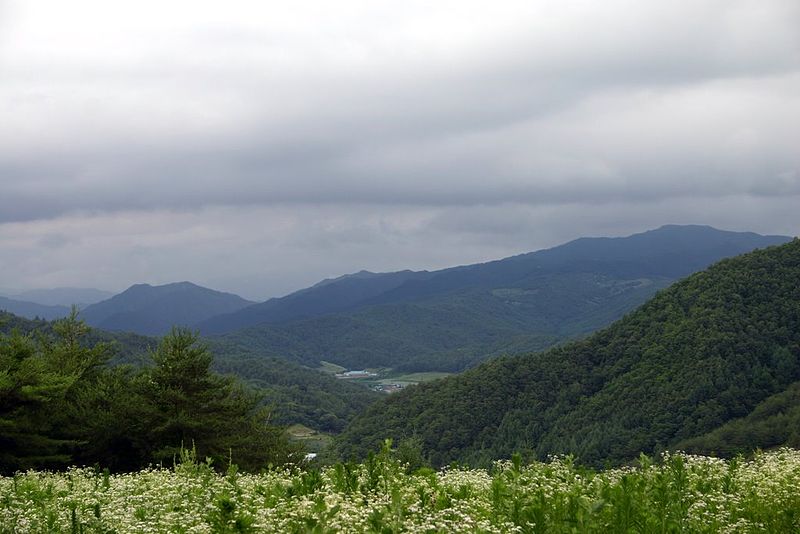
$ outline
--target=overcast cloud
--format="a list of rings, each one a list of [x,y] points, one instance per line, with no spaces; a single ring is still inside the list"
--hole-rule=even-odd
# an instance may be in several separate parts
[[[486,260],[549,246],[583,235],[624,235],[670,223],[701,223],[728,229],[797,235],[800,214],[800,4],[796,0],[642,1],[325,1],[265,2],[0,0],[0,286],[17,289],[71,285],[120,290],[135,282],[162,283],[184,279],[262,299],[350,271],[434,268]]]

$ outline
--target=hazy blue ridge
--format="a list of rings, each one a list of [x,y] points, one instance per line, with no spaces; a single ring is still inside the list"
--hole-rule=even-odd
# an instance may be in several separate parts
[[[30,319],[40,318],[49,320],[64,317],[70,313],[70,307],[64,306],[56,306],[44,305],[32,302],[18,300],[5,297],[0,297],[0,311],[4,311]]]
[[[114,293],[93,288],[79,288],[61,287],[59,288],[39,289],[23,291],[12,295],[6,295],[11,298],[52,306],[63,306],[70,307],[73,305],[83,308],[88,305],[93,304],[112,297]]]
[[[257,317],[271,320],[221,336],[220,342],[236,348],[237,352],[285,358],[316,368],[323,359],[349,368],[386,367],[409,371],[461,371],[492,356],[545,349],[565,340],[579,337],[610,324],[679,278],[726,257],[790,240],[786,237],[721,231],[702,226],[669,226],[624,238],[584,238],[551,249],[486,263],[423,273],[360,274],[326,282],[281,299],[274,299],[224,317],[226,321],[241,317],[256,321],[255,307],[265,312]],[[350,310],[329,313],[338,306]],[[205,326],[219,320],[213,317]]]
[[[244,308],[253,303],[233,294],[216,291],[187,282],[180,282],[158,286],[138,284],[111,298],[87,307],[81,312],[81,317],[90,325],[107,330],[120,331],[129,331],[147,335],[161,335],[167,332],[174,326],[186,326],[193,327],[198,323],[210,317]]]

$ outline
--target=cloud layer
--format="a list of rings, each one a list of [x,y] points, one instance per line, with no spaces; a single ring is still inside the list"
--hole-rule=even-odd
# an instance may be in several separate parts
[[[6,285],[22,288],[92,282],[117,290],[132,282],[187,278],[260,297],[280,293],[321,277],[360,268],[388,269],[443,266],[519,252],[602,230],[622,234],[671,222],[696,222],[776,233],[797,233],[798,218],[786,209],[800,198],[800,4],[792,0],[659,2],[332,2],[138,2],[124,6],[98,1],[21,1],[0,2],[0,125],[0,273]],[[98,250],[113,251],[113,258],[92,265],[80,259]]]

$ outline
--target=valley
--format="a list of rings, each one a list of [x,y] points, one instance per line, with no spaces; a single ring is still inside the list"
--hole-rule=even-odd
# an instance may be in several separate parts
[[[226,324],[252,309],[261,322],[230,333],[204,335],[202,342],[214,354],[213,370],[234,376],[260,391],[275,424],[309,429],[310,435],[338,436],[333,445],[338,456],[363,455],[387,436],[401,442],[419,438],[428,460],[437,465],[454,460],[480,462],[518,450],[538,459],[551,452],[570,450],[588,463],[611,458],[619,461],[639,450],[652,451],[675,440],[702,451],[735,449],[711,445],[735,430],[714,432],[713,422],[743,426],[733,420],[746,415],[764,395],[779,395],[771,404],[784,403],[775,375],[751,391],[741,407],[718,407],[688,428],[685,423],[663,426],[655,438],[634,438],[621,416],[614,416],[623,445],[603,442],[602,433],[585,443],[576,442],[569,428],[588,427],[591,410],[609,410],[613,403],[628,402],[640,387],[629,379],[649,377],[655,370],[626,371],[616,379],[613,369],[633,365],[583,354],[607,334],[591,334],[624,316],[609,332],[624,329],[646,311],[625,315],[656,295],[643,309],[655,308],[688,281],[666,290],[674,280],[727,254],[785,242],[790,238],[718,231],[707,227],[670,226],[628,237],[582,239],[554,248],[492,262],[431,272],[361,273],[328,280],[282,298],[259,304],[187,283],[156,286],[139,285],[79,312],[91,324],[114,325],[117,332],[93,331],[91,340],[111,342],[116,347],[112,364],[146,365],[146,355],[159,341],[143,332],[166,332],[169,325],[205,326],[223,316]],[[7,316],[3,330],[50,332],[50,324]],[[676,338],[666,343],[653,338],[636,351],[663,359],[665,352],[675,353]],[[666,360],[656,366],[671,377]],[[786,436],[769,441],[780,445],[790,438]],[[751,437],[738,437],[734,441],[747,444]],[[314,447],[332,442],[326,437]],[[685,375],[678,382],[687,388]],[[791,366],[782,375],[792,376]],[[646,397],[636,402],[645,407]]]

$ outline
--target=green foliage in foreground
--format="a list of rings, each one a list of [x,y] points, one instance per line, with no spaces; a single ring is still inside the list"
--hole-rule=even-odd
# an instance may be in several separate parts
[[[184,329],[173,329],[149,355],[152,366],[134,368],[129,366],[107,367],[113,348],[107,343],[86,343],[90,330],[72,311],[71,316],[51,323],[52,332],[34,331],[24,334],[15,329],[10,335],[0,334],[0,474],[32,468],[48,469],[97,464],[115,471],[136,470],[153,462],[171,461],[183,445],[194,444],[203,456],[235,461],[245,469],[257,471],[265,466],[285,463],[299,453],[297,446],[289,443],[282,430],[270,424],[270,411],[264,407],[257,392],[231,378],[211,371],[212,356],[207,347],[199,342],[196,334]]]
[[[386,447],[363,464],[341,464],[321,470],[274,471],[258,475],[243,475],[232,469],[222,475],[205,464],[189,461],[171,469],[151,469],[124,475],[110,475],[89,469],[73,469],[65,473],[30,472],[0,479],[0,532],[194,532],[314,532],[426,532],[797,532],[800,526],[800,452],[790,449],[758,454],[751,460],[725,460],[684,454],[666,455],[657,466],[644,456],[637,467],[625,467],[597,473],[576,468],[568,457],[524,466],[517,460],[497,462],[490,470],[447,469],[437,472],[422,468],[411,475]]]

